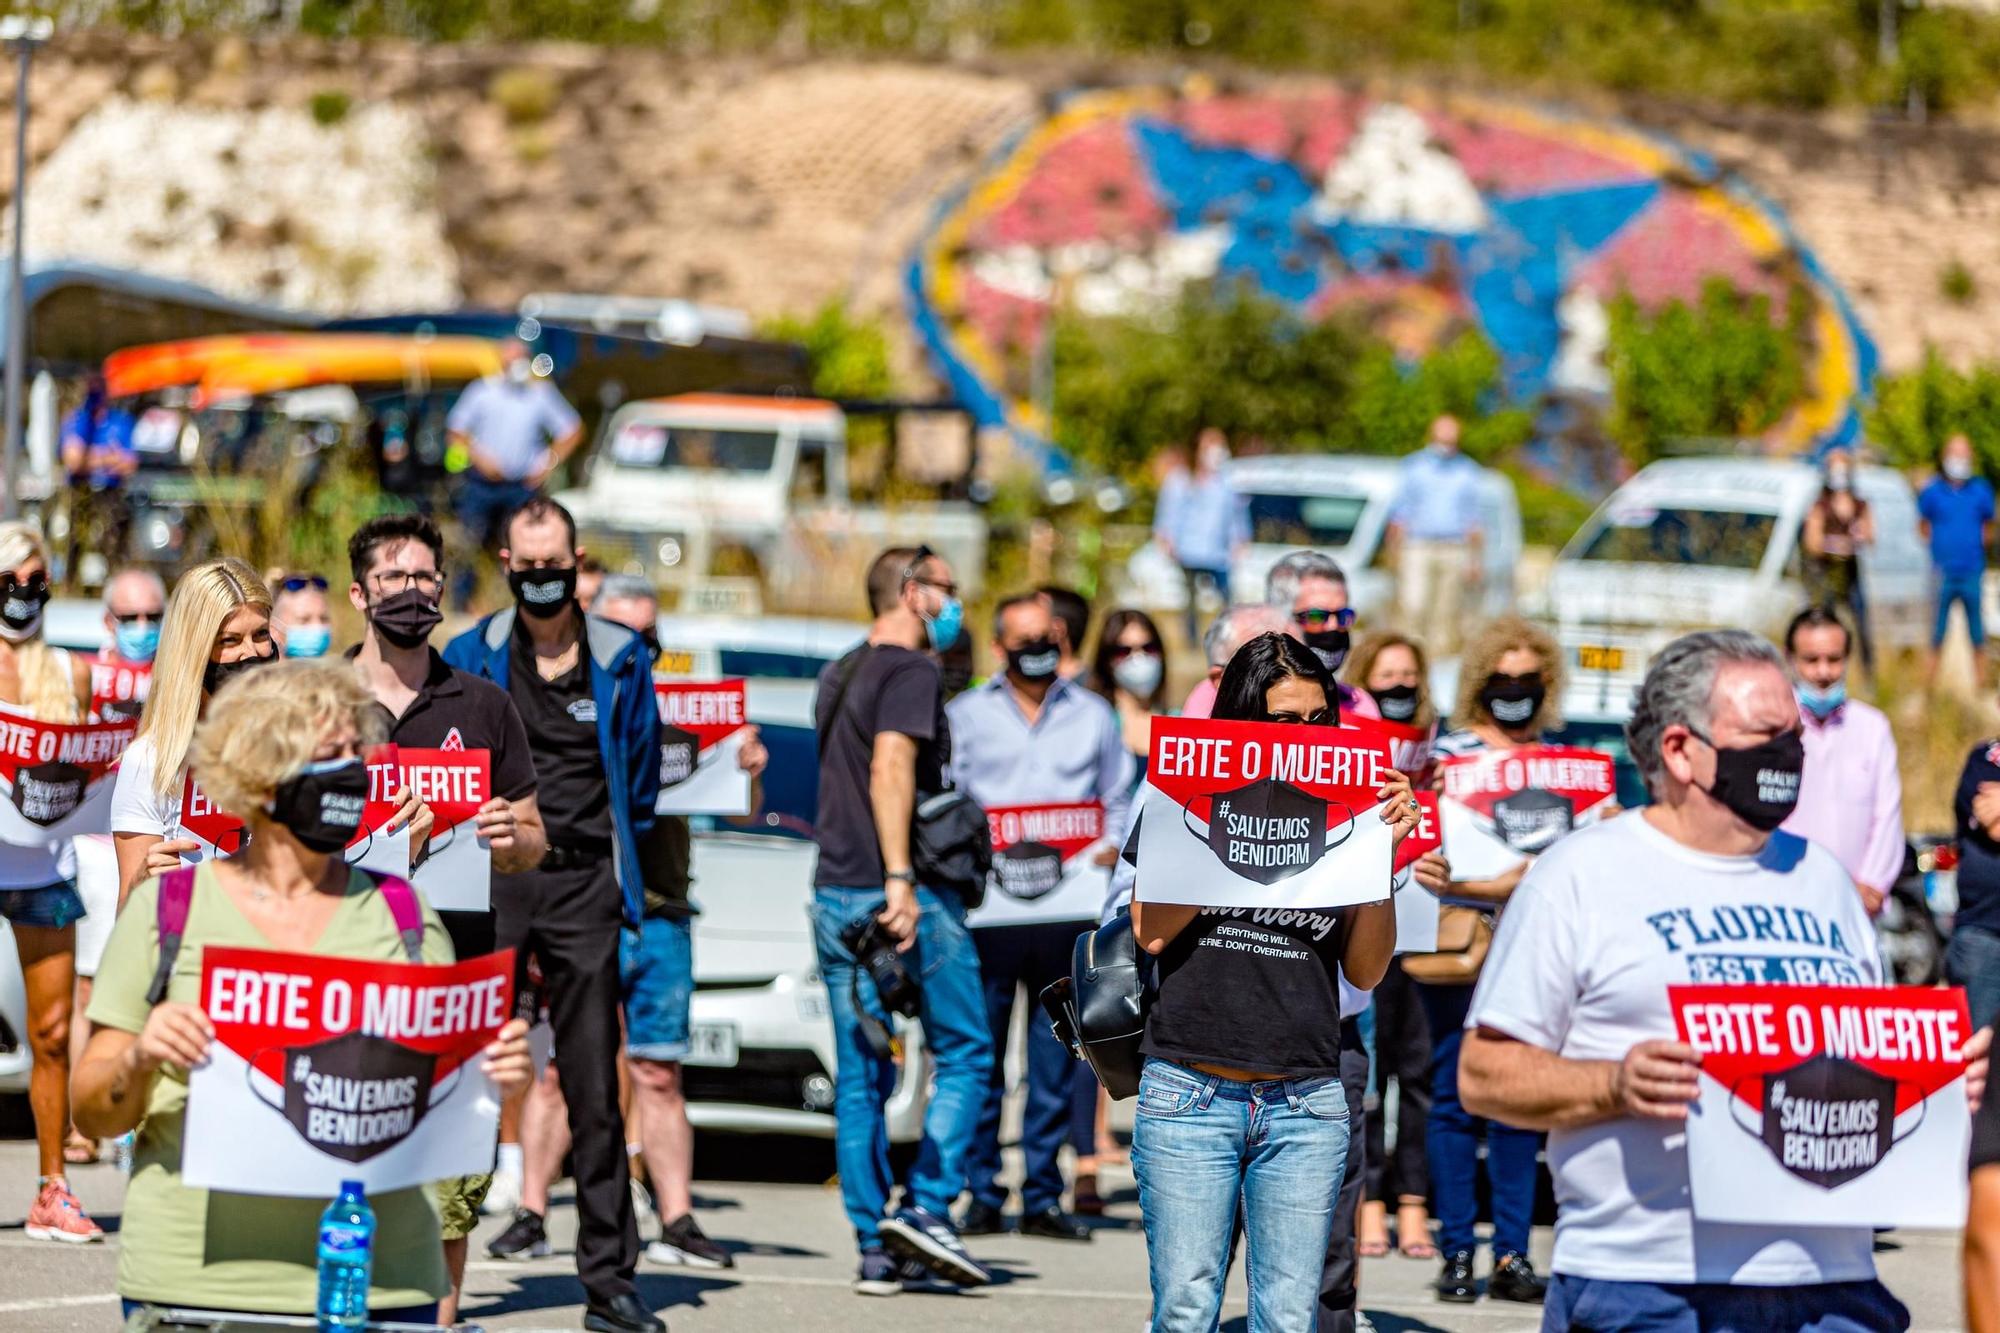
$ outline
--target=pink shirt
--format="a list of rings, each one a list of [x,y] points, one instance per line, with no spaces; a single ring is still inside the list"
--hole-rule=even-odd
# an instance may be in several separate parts
[[[1905,848],[1897,751],[1887,718],[1877,707],[1850,699],[1824,723],[1802,710],[1805,763],[1798,806],[1781,828],[1818,843],[1829,851],[1855,881],[1886,892],[1901,874]]]
[[[1340,695],[1339,708],[1342,714],[1371,718],[1380,718],[1379,708],[1372,695],[1341,682],[1337,687]],[[1179,715],[1189,718],[1207,718],[1211,716],[1217,693],[1215,683],[1205,677],[1188,696]]]

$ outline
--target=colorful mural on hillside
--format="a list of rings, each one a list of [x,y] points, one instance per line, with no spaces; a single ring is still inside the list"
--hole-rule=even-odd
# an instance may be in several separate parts
[[[1313,319],[1356,304],[1401,351],[1418,356],[1447,330],[1470,321],[1500,352],[1508,394],[1529,401],[1550,390],[1603,393],[1608,300],[1625,291],[1646,306],[1695,298],[1710,275],[1771,296],[1779,314],[1794,283],[1811,294],[1812,395],[1782,426],[1780,444],[1803,448],[1857,437],[1857,399],[1874,374],[1874,350],[1846,298],[1774,207],[1700,155],[1650,133],[1510,102],[1404,93],[1393,98],[1325,88],[1253,94],[1128,90],[1076,93],[1049,119],[1011,138],[968,186],[943,202],[906,275],[918,330],[958,396],[982,421],[1036,442],[1042,423],[1023,383],[1053,306],[1063,302],[1087,314],[1132,314],[1170,302],[1190,280],[1244,278]]]

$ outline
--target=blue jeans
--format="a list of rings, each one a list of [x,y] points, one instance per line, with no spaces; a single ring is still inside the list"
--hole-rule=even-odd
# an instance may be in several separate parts
[[[2000,1015],[2000,934],[1978,926],[1966,925],[1955,929],[1947,945],[1945,957],[1945,973],[1949,983],[1965,987],[1973,1032],[1992,1024]]]
[[[1089,924],[1060,922],[988,927],[973,931],[985,996],[985,1011],[996,1055],[967,1164],[970,1190],[977,1201],[1000,1209],[1008,1194],[998,1178],[1001,1169],[1000,1130],[1005,1080],[1002,1053],[1006,1050],[1018,985],[1028,990],[1027,1091],[1021,1139],[1026,1171],[1022,1189],[1023,1212],[1030,1215],[1060,1206],[1064,1187],[1058,1152],[1071,1131],[1077,1062],[1053,1034],[1038,1001],[1043,988],[1069,974],[1076,938]],[[1094,1096],[1090,1103],[1094,1135]]]
[[[502,526],[509,517],[535,493],[520,480],[492,481],[469,469],[459,475],[451,498],[453,510],[467,541],[474,544],[478,552],[489,555],[501,545]],[[460,606],[468,605],[476,584],[478,559],[471,551],[458,564],[454,582],[455,599]]]
[[[642,920],[639,930],[623,929],[620,937],[619,962],[628,1057],[665,1063],[685,1060],[690,1048],[690,1008],[693,988],[691,922],[688,918],[652,916]]]
[[[918,1155],[909,1177],[906,1197],[912,1205],[944,1217],[964,1186],[966,1160],[995,1058],[986,1019],[977,956],[964,921],[966,907],[956,895],[919,887],[917,941],[903,960],[921,981],[919,1018],[934,1065],[933,1084]],[[884,1018],[872,979],[860,970],[839,936],[850,921],[881,910],[886,900],[882,888],[822,887],[815,889],[813,916],[820,970],[828,988],[836,1045],[835,1148],[844,1206],[862,1251],[882,1248],[875,1228],[884,1215],[892,1182],[884,1107],[895,1086],[897,1065],[875,1055],[864,1034],[854,997],[876,1018]]]
[[[1152,1333],[1214,1333],[1219,1319],[1227,1262],[1240,1206],[1247,1243],[1245,1270],[1250,1292],[1249,1333],[1312,1333],[1317,1324],[1321,1277],[1345,1168],[1350,1132],[1346,1094],[1339,1077],[1238,1082],[1208,1075],[1168,1061],[1150,1059],[1144,1068],[1135,1119],[1132,1153],[1146,1235],[1153,1300]]]
[[[1901,1333],[1909,1327],[1909,1311],[1877,1280],[1840,1282],[1790,1287],[1755,1287],[1720,1284],[1661,1284],[1591,1279],[1559,1274],[1553,1277],[1544,1307],[1543,1333]]]
[[[1432,1104],[1425,1138],[1441,1251],[1447,1255],[1476,1249],[1478,1142],[1481,1129],[1485,1131],[1493,1227],[1490,1248],[1495,1259],[1528,1252],[1536,1187],[1540,1134],[1469,1114],[1459,1099],[1458,1062],[1473,986],[1418,984],[1417,989],[1433,1035]]]
[[[1934,648],[1941,646],[1947,633],[1951,605],[1956,600],[1964,606],[1969,636],[1975,649],[1982,647],[1984,640],[1982,613],[1982,572],[1962,574],[1939,574],[1936,617],[1932,642]]]

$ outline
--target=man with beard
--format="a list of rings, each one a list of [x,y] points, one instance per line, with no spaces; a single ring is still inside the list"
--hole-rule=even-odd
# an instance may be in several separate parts
[[[584,1327],[604,1333],[663,1333],[665,1326],[641,1301],[632,1282],[640,1247],[627,1173],[616,1061],[620,1040],[618,963],[621,929],[641,924],[644,884],[639,844],[652,827],[660,780],[660,722],[651,681],[651,659],[637,633],[580,611],[575,600],[580,550],[572,516],[556,502],[536,496],[507,519],[499,553],[516,605],[487,617],[449,644],[444,660],[506,689],[520,712],[533,756],[548,846],[537,870],[493,879],[497,946],[536,956],[549,989],[552,1026],[564,1073],[579,1215],[578,1271],[588,1298]]]
[[[536,776],[522,719],[506,691],[469,673],[449,667],[428,642],[442,618],[440,603],[445,584],[442,535],[432,519],[410,513],[370,519],[350,538],[350,604],[365,617],[364,638],[348,655],[383,712],[388,742],[413,749],[489,750],[493,796],[475,815],[475,832],[489,847],[495,872],[529,871],[538,865],[547,847],[536,795]],[[464,1275],[468,1240],[492,1177],[490,1172],[437,1183],[447,1265],[453,1289],[441,1304],[440,1321],[454,1323]],[[495,932],[491,910],[439,912],[460,961],[493,952]]]

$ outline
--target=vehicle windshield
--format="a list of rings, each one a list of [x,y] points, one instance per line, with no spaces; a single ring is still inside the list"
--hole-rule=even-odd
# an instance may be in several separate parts
[[[1682,507],[1664,508],[1630,506],[1614,509],[1583,548],[1582,560],[1659,564],[1682,564],[1748,570],[1759,567],[1777,522],[1772,514]]]
[[[1351,541],[1367,505],[1366,497],[1251,493],[1247,498],[1254,543],[1299,547],[1346,547]]]
[[[623,467],[673,469],[720,473],[745,474],[768,472],[774,463],[778,440],[775,432],[752,430],[722,430],[662,425],[648,422],[628,422],[617,431],[611,442],[611,457]]]

